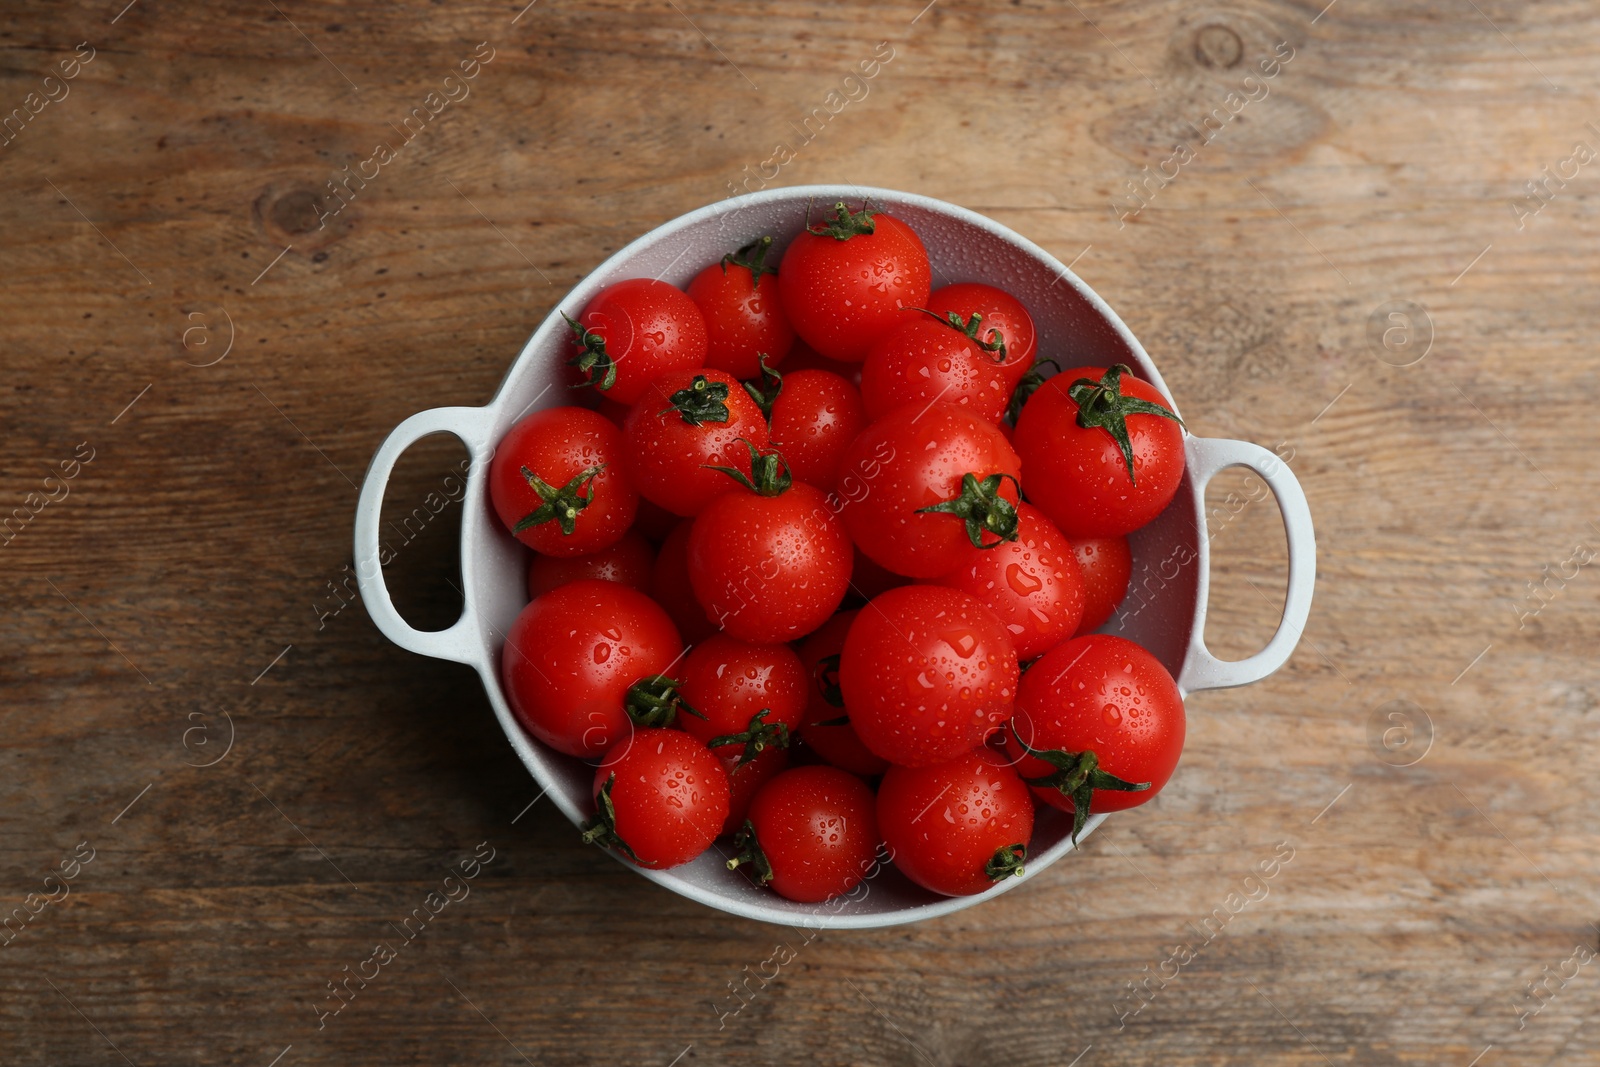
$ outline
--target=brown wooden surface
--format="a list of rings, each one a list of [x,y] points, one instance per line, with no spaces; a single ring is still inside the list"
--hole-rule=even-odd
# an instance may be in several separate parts
[[[1596,947],[1599,568],[1562,563],[1600,544],[1595,326],[1600,165],[1583,166],[1520,231],[1512,204],[1581,142],[1600,148],[1599,13],[1590,3],[1480,0],[1292,2],[934,3],[814,6],[770,3],[409,3],[9,3],[0,15],[0,117],[86,40],[95,56],[0,154],[1,512],[24,506],[82,441],[93,459],[0,550],[0,913],[21,907],[82,841],[95,858],[0,951],[0,1061],[8,1065],[637,1063],[1455,1065],[1600,1064],[1600,966],[1564,962]],[[736,1017],[712,1008],[793,933],[720,915],[658,889],[576,840],[507,749],[473,673],[397,650],[333,593],[347,573],[356,482],[387,430],[419,408],[484,402],[530,331],[571,284],[624,241],[727,192],[886,39],[895,57],[774,182],[849,181],[925,192],[987,213],[1070,261],[1146,342],[1196,432],[1288,446],[1318,522],[1320,578],[1312,620],[1289,667],[1253,688],[1194,696],[1184,765],[1159,800],[1107,824],[1078,855],[996,903],[909,928],[818,936]],[[1260,647],[1281,603],[1284,544],[1271,503],[1248,503],[1216,538],[1209,640],[1226,656]],[[316,228],[316,190],[367,155],[482,41],[495,58],[324,230]],[[483,840],[498,851],[471,889],[319,1031],[328,982],[353,970]],[[1110,204],[1282,42],[1295,57],[1124,227]],[[389,578],[419,625],[453,619],[457,506],[402,550]],[[1118,998],[1170,955],[1284,841],[1294,858],[1143,1011],[1118,1028]],[[1432,748],[1411,767],[1370,741],[1369,726],[1397,698],[1426,709]],[[465,454],[440,438],[404,458],[388,506],[409,512]],[[1427,308],[1432,349],[1408,348],[1369,344],[1369,318],[1388,300]],[[1212,501],[1260,494],[1243,476],[1226,476]]]

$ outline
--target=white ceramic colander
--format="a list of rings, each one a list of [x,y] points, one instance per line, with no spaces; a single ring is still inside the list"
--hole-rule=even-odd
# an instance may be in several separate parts
[[[384,634],[403,649],[476,667],[508,741],[551,800],[576,825],[591,813],[592,767],[544,747],[521,730],[507,704],[498,669],[504,635],[525,604],[527,552],[500,524],[489,501],[486,474],[496,442],[528,411],[568,402],[562,374],[571,332],[554,309],[514,361],[493,400],[484,407],[442,407],[420,412],[396,426],[373,457],[360,494],[354,532],[359,586],[369,615]],[[1140,642],[1173,673],[1184,693],[1249,684],[1270,675],[1290,657],[1308,617],[1316,571],[1312,518],[1298,481],[1276,455],[1252,443],[1187,436],[1185,477],[1173,502],[1156,521],[1131,536],[1135,592],[1104,629]],[[651,276],[684,287],[702,267],[765,233],[778,238],[771,260],[802,227],[809,207],[865,199],[911,224],[929,250],[935,287],[959,281],[985,281],[1015,294],[1029,309],[1038,328],[1038,353],[1065,366],[1127,364],[1172,400],[1154,364],[1117,315],[1083,282],[1045,250],[988,218],[927,197],[881,189],[826,185],[764,191],[705,206],[660,226],[617,252],[575,287],[558,306],[575,316],[601,288],[624,279]],[[463,505],[461,548],[464,610],[456,624],[437,633],[414,629],[394,610],[379,564],[379,520],[384,491],[398,457],[417,440],[435,433],[454,434],[474,456]],[[1279,504],[1287,534],[1289,570],[1284,616],[1264,650],[1242,661],[1219,661],[1203,641],[1209,569],[1204,499],[1205,485],[1219,470],[1247,466],[1266,482]],[[680,868],[639,874],[701,903],[749,918],[828,929],[886,926],[947,914],[1016,888],[1071,851],[1069,816],[1048,808],[1040,814],[1023,878],[1009,878],[978,897],[945,898],[926,892],[887,866],[850,896],[820,906],[791,903],[727,870],[715,850]],[[1095,816],[1086,833],[1106,817]]]

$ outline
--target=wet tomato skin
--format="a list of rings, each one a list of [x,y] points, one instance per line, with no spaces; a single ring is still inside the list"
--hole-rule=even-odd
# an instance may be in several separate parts
[[[821,902],[854,889],[872,870],[880,841],[872,790],[856,776],[834,767],[817,765],[792,768],[771,779],[756,795],[749,806],[748,819],[756,840],[772,869],[771,888],[786,899],[807,903]]]
[[[615,380],[602,394],[623,404],[635,404],[653,378],[668,370],[688,370],[701,367],[706,361],[707,337],[705,320],[699,308],[684,292],[665,282],[649,279],[631,279],[613,283],[592,298],[575,320],[586,330],[604,338],[606,353],[615,366]],[[581,351],[582,346],[575,339],[570,343],[573,354]],[[584,379],[572,370],[578,382]]]
[[[1036,750],[1053,749],[1071,753],[1094,752],[1101,770],[1132,783],[1149,783],[1149,790],[1135,792],[1095,789],[1089,806],[1094,813],[1122,810],[1148,802],[1160,792],[1177,767],[1187,727],[1182,698],[1174,679],[1154,656],[1136,643],[1114,635],[1092,634],[1060,644],[1035,663],[1021,681],[1006,747],[1024,779],[1048,775],[1053,768],[1025,752],[1017,737]],[[1056,788],[1035,787],[1034,791],[1044,802],[1070,812],[1074,804]]]
[[[708,338],[705,366],[722,370],[739,379],[752,379],[760,376],[760,357],[764,356],[767,367],[779,367],[792,347],[796,336],[781,302],[777,275],[766,273],[755,280],[748,265],[715,263],[703,269],[688,285],[687,294],[704,316]]]
[[[1003,474],[997,493],[1014,504],[1019,500],[1015,481],[1022,476],[1022,464],[997,425],[957,406],[939,402],[901,407],[868,426],[845,451],[836,492],[844,502],[842,517],[853,540],[865,555],[889,571],[915,578],[936,578],[955,569],[971,543],[964,521],[956,515],[918,511],[961,495],[964,475],[971,473],[980,479]]]
[[[845,639],[840,658],[839,683],[852,724],[866,748],[894,764],[915,767],[945,762],[979,746],[990,731],[1011,715],[1019,678],[1017,655],[1008,634],[991,610],[967,593],[937,585],[912,585],[889,590],[860,610]]]
[[[639,679],[663,672],[677,658],[683,647],[675,626],[662,608],[640,591],[609,581],[582,579],[557,588],[530,603],[511,626],[502,652],[501,675],[508,703],[520,724],[539,740],[566,755],[595,759],[633,732],[622,702],[628,690]]]
[[[957,313],[964,319],[970,319],[973,314],[983,315],[977,336],[982,340],[990,340],[990,330],[998,331],[1006,344],[1007,357],[1000,367],[1006,386],[1007,398],[1034,363],[1037,351],[1037,331],[1031,316],[1019,300],[1002,290],[984,283],[964,282],[945,286],[932,292],[925,306],[942,317],[950,313]]]
[[[853,559],[850,539],[827,497],[817,488],[797,481],[777,496],[763,496],[740,486],[711,502],[695,521],[688,545],[689,574],[697,599],[715,625],[741,640],[761,643],[797,640],[821,626],[837,609],[848,589]]]
[[[716,498],[739,484],[714,466],[724,466],[750,474],[750,454],[742,439],[760,448],[768,443],[768,426],[760,410],[738,382],[724,372],[712,369],[667,372],[649,383],[625,421],[623,460],[631,481],[643,497],[680,516],[696,516]],[[673,405],[673,397],[694,387],[696,378],[726,388],[725,417],[688,422]]]
[[[1079,425],[1079,407],[1067,392],[1079,378],[1098,382],[1106,374],[1106,367],[1068,368],[1046,380],[1024,405],[1014,432],[1015,447],[1025,472],[1024,488],[1030,501],[1047,515],[1069,539],[1122,536],[1149,523],[1170,503],[1182,479],[1185,463],[1183,428],[1170,418],[1142,413],[1128,414],[1126,424],[1134,459],[1134,479],[1130,479],[1124,455],[1108,429]],[[1121,394],[1170,408],[1168,401],[1155,387],[1129,374],[1120,378]]]
[[[722,828],[729,812],[730,786],[722,765],[704,744],[674,729],[642,728],[614,747],[596,770],[591,794],[598,803],[602,789],[610,782],[610,797],[615,813],[615,833],[633,854],[629,858],[647,869],[666,869],[691,861],[708,848]]]
[[[873,232],[839,239],[812,231],[799,234],[785,251],[778,277],[783,303],[796,333],[820,355],[841,362],[861,362],[874,342],[916,312],[905,310],[923,305],[931,290],[931,270],[925,246],[909,226],[894,216],[879,212],[872,215]]]
[[[982,549],[968,545],[960,564],[937,582],[973,595],[994,611],[1012,638],[1019,660],[1032,660],[1075,634],[1085,604],[1082,578],[1072,546],[1038,510],[1025,503],[1018,507],[1018,539]]]
[[[921,768],[891,767],[880,784],[877,797],[878,824],[897,867],[918,885],[946,896],[972,895],[992,888],[997,882],[985,870],[997,852],[1027,845],[1033,835],[1034,813],[1032,795],[1006,757],[990,748],[980,747],[949,762]]]
[[[705,717],[680,713],[677,726],[703,741],[747,731],[757,713],[767,711],[762,722],[770,726],[781,724],[791,735],[799,728],[807,708],[808,680],[797,653],[785,644],[752,644],[721,633],[705,638],[688,653],[678,670],[682,681],[678,691],[684,702]],[[737,755],[739,746],[726,746]]]
[[[1080,538],[1072,541],[1084,589],[1084,611],[1075,636],[1095,632],[1109,620],[1128,593],[1132,567],[1131,551],[1125,535],[1105,538]]]
[[[599,469],[576,493],[588,501],[574,517],[572,533],[564,533],[556,519],[541,522],[514,534],[517,539],[540,553],[558,556],[584,555],[617,543],[633,523],[639,498],[623,467],[623,436],[609,420],[585,408],[570,406],[543,409],[520,420],[500,442],[489,467],[489,491],[494,510],[509,531],[546,502],[522,471],[529,471],[553,489],[560,490],[585,471]]]
[[[770,422],[770,442],[784,457],[794,479],[826,491],[833,489],[845,450],[868,422],[859,391],[841,376],[824,370],[805,369],[784,374],[780,393],[773,405]]]

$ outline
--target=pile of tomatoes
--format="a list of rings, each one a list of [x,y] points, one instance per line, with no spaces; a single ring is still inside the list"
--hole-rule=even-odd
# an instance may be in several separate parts
[[[684,864],[714,845],[728,862],[792,901],[822,902],[867,878],[882,845],[909,879],[941,895],[975,894],[1022,870],[1039,802],[1072,814],[1074,841],[1090,813],[1131,807],[1153,797],[1173,774],[1185,736],[1182,700],[1172,677],[1150,653],[1127,639],[1098,633],[1126,593],[1131,567],[1127,535],[1163,511],[1183,476],[1183,427],[1158,391],[1122,366],[1040,369],[1034,323],[1018,299],[981,281],[932,288],[928,253],[909,225],[885,212],[842,204],[795,236],[774,266],[767,236],[704,268],[684,291],[658,280],[632,279],[607,286],[571,319],[573,405],[540,410],[515,425],[498,446],[489,474],[493,506],[512,533],[533,550],[527,606],[507,635],[501,670],[511,710],[533,736],[558,751],[595,763],[595,813],[583,836],[651,869]]]

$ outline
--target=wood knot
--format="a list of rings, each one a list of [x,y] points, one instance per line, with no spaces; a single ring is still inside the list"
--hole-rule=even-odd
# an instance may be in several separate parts
[[[307,234],[319,228],[319,220],[322,213],[322,198],[317,192],[304,188],[292,190],[277,197],[268,204],[264,213],[273,226],[291,236]]]
[[[1197,32],[1194,43],[1195,58],[1203,66],[1216,69],[1224,69],[1236,66],[1240,61],[1243,51],[1242,41],[1234,31],[1220,24],[1208,24]]]

